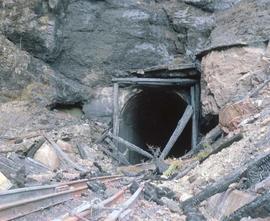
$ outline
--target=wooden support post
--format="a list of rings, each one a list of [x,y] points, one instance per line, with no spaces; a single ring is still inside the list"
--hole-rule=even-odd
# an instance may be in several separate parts
[[[193,150],[196,146],[196,114],[195,107],[196,109],[195,104],[195,88],[193,85],[190,89],[190,94],[191,104],[194,111],[193,110],[192,119],[192,126],[191,143],[192,148]]]
[[[196,144],[198,143],[198,139],[200,130],[199,131],[200,127],[199,125],[200,117],[200,84],[198,81],[195,85],[195,104],[196,120],[197,135],[196,138]]]
[[[196,149],[198,141],[199,130],[199,126],[200,102],[200,88],[198,82],[197,84],[191,87],[190,90],[191,104],[193,108],[192,125],[192,149]]]
[[[126,146],[127,148],[140,154],[151,159],[153,159],[153,156],[149,153],[145,151],[139,147],[138,147],[135,145],[127,141],[120,137],[114,136],[113,134],[109,133],[108,134],[109,138],[110,137],[116,141]]]
[[[192,115],[193,111],[193,109],[191,105],[188,105],[183,115],[177,124],[177,126],[169,140],[162,152],[159,158],[162,160],[166,159],[165,158],[168,154],[173,146],[176,142],[179,137],[186,126]]]
[[[114,83],[113,92],[113,135],[117,137],[119,132],[119,103],[118,99],[119,95],[119,87],[118,83]],[[118,143],[116,141],[115,143],[116,147],[118,147]]]

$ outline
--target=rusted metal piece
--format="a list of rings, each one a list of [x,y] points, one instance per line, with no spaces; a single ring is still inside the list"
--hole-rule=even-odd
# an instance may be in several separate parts
[[[8,220],[17,218],[45,208],[47,208],[74,198],[80,196],[82,192],[86,191],[88,189],[87,182],[94,180],[104,180],[113,181],[119,179],[123,177],[122,175],[115,175],[111,176],[107,176],[95,177],[89,179],[85,179],[73,181],[50,185],[23,188],[0,192],[0,220]]]
[[[67,190],[70,188],[75,188],[84,186],[88,180],[89,179],[82,179],[84,180],[80,180],[67,182],[56,184],[40,186],[22,188],[11,190],[0,192],[0,206],[4,204],[8,203],[17,202],[15,201],[26,199],[30,197],[35,197],[52,193],[59,192],[62,190]]]
[[[73,187],[68,190],[34,197],[30,197],[27,199],[20,200],[13,202],[0,205],[0,216],[2,220],[9,220],[17,218],[40,210],[66,201],[74,198],[75,197],[79,197],[83,191],[87,190],[88,188],[86,183],[82,183],[82,187],[77,187],[75,188]]]
[[[116,209],[110,214],[109,215],[104,221],[116,221],[120,216],[123,213],[133,205],[139,197],[143,189],[143,186],[140,186],[134,194],[126,201]]]
[[[117,202],[118,200],[124,196],[124,194],[129,187],[130,185],[119,191],[111,197],[101,202],[94,206],[90,203],[85,203],[76,208],[69,213],[67,213],[53,220],[54,221],[78,221],[82,219],[79,217],[85,217],[91,215],[92,211],[92,209],[101,209],[105,207],[109,206]]]

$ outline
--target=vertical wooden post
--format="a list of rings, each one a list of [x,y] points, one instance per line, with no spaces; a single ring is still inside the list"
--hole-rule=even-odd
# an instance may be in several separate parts
[[[194,111],[193,110],[192,121],[192,138],[191,142],[192,146],[192,149],[195,149],[197,144],[198,131],[197,118],[196,101],[196,91],[195,86],[193,86],[190,88],[191,100],[191,104]]]
[[[119,132],[119,98],[118,100],[119,94],[119,87],[118,83],[114,83],[113,88],[113,135],[117,137]],[[118,146],[118,142],[116,140],[115,144],[117,148]]]
[[[196,126],[197,130],[196,139],[196,146],[198,143],[198,141],[200,129],[199,120],[200,122],[200,107],[201,109],[200,104],[200,84],[199,82],[195,84],[195,104],[196,120]]]

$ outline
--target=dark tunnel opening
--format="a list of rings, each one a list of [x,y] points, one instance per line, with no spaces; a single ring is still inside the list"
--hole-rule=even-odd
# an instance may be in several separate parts
[[[171,89],[145,88],[138,94],[130,98],[121,111],[120,127],[119,136],[131,142],[149,152],[149,147],[157,148],[157,147],[163,150],[174,130],[179,120],[183,114],[187,105],[186,101],[174,90]],[[183,155],[191,149],[191,130],[192,125],[190,121],[170,152],[169,157],[179,157]],[[139,163],[145,158],[140,155],[129,150],[128,155],[128,159],[132,164]],[[120,150],[124,151],[124,147],[120,146]]]

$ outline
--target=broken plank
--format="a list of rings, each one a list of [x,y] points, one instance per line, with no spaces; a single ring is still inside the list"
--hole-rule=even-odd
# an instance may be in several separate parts
[[[270,191],[268,191],[264,193],[256,198],[251,202],[238,209],[227,217],[224,218],[223,221],[239,221],[243,218],[247,217],[256,218],[266,218],[270,216],[270,206],[269,208],[270,202]]]
[[[117,82],[123,84],[132,84],[151,85],[174,85],[189,86],[193,85],[197,83],[197,80],[191,79],[183,79],[173,78],[169,79],[157,78],[113,78],[112,80],[113,82]]]
[[[191,105],[188,105],[183,115],[177,124],[177,126],[169,140],[162,152],[159,158],[163,160],[165,159],[175,143],[176,143],[177,140],[186,126],[192,115],[193,111],[193,109]]]
[[[78,150],[79,156],[80,154],[81,159],[88,159],[88,157],[86,153],[85,148],[86,148],[85,145],[81,144],[77,144],[76,146]]]
[[[105,142],[109,144],[115,152],[114,152],[116,156],[117,157],[115,157],[117,161],[118,159],[118,162],[123,164],[126,165],[130,165],[129,161],[126,158],[118,149],[114,144],[109,138],[105,138]]]
[[[109,131],[111,130],[111,127],[107,128],[102,134],[94,143],[97,144],[101,143],[107,136]]]
[[[144,188],[142,184],[137,190],[130,198],[121,205],[110,214],[109,215],[105,220],[106,221],[114,221],[118,220],[120,215],[134,204],[139,197],[142,192]]]
[[[174,179],[176,180],[180,179],[186,175],[193,169],[198,165],[200,164],[198,163],[200,162],[196,161],[192,163],[187,167],[183,170],[182,170],[178,173]]]
[[[187,154],[182,157],[181,159],[186,159],[190,158],[196,154],[200,151],[206,148],[206,147],[211,145],[217,141],[222,135],[223,131],[221,129],[219,125],[218,125],[210,131],[199,143],[200,144],[197,144],[195,149],[190,150]]]
[[[217,144],[216,144],[211,148],[207,148],[204,152],[204,150],[199,153],[199,155],[201,155],[200,160],[199,158],[200,163],[201,163],[211,156],[211,155],[215,154],[219,152],[225,148],[229,147],[230,146],[235,142],[236,142],[240,141],[243,137],[243,134],[241,133],[239,133],[229,138],[226,138],[222,140],[222,141]],[[207,149],[210,149],[210,151],[209,153]],[[202,154],[200,154],[201,152]]]
[[[40,139],[36,142],[33,144],[31,146],[27,152],[27,157],[29,157],[33,158],[38,149],[42,146],[45,141],[45,140],[46,139],[42,138]]]
[[[153,159],[153,155],[152,155],[149,153],[143,150],[142,148],[138,147],[135,145],[127,141],[120,137],[117,137],[112,134],[109,131],[108,136],[115,140],[124,145],[129,149],[138,153],[148,158]]]
[[[247,162],[247,164],[243,166],[240,167],[227,176],[223,177],[219,180],[213,184],[209,185],[202,190],[201,192],[194,196],[186,200],[179,205],[183,209],[188,207],[192,207],[196,206],[201,203],[201,202],[218,193],[220,193],[226,191],[231,184],[234,183],[238,182],[241,178],[247,178],[248,175],[251,170],[252,173],[253,168],[259,166],[257,165],[263,166],[260,164],[269,164],[270,160],[270,153],[266,153],[258,156],[252,161]],[[267,172],[270,174],[270,171]]]

